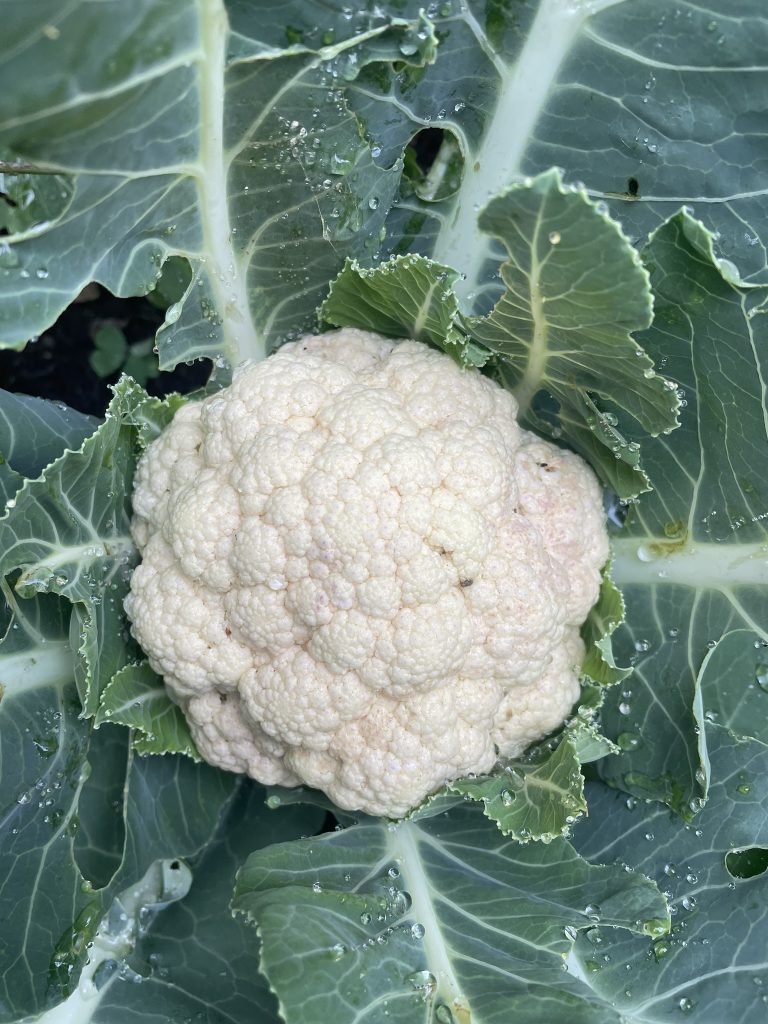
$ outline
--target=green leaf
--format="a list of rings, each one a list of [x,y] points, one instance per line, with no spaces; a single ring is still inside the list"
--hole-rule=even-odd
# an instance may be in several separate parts
[[[59,402],[54,402],[0,390],[0,451],[8,466],[23,477],[36,477],[66,449],[77,450],[83,442],[97,427],[97,421],[92,417],[84,415]]]
[[[15,5],[0,43],[0,98],[17,91],[18,80],[34,78],[39,87],[0,104],[0,167],[24,173],[23,186],[33,193],[46,188],[52,172],[68,184],[67,204],[2,240],[7,255],[0,270],[0,340],[16,346],[48,327],[88,281],[95,280],[117,295],[147,294],[155,287],[166,259],[183,256],[192,273],[183,294],[169,306],[158,340],[162,368],[205,355],[223,357],[231,363],[262,357],[275,342],[311,322],[314,310],[346,255],[370,256],[375,250],[400,179],[402,163],[377,164],[344,97],[350,83],[363,67],[396,61],[416,66],[434,59],[436,41],[429,22],[415,9],[410,16],[346,17],[342,8],[310,12],[312,27],[287,41],[283,10],[192,0],[142,0],[113,10],[79,0],[63,11],[49,0],[31,6]]]
[[[704,717],[707,722],[714,722],[726,728],[737,738],[758,740],[768,746],[768,644],[765,640],[755,641],[753,632],[749,630],[736,630],[725,635],[712,650],[708,652],[702,664],[699,680]]]
[[[611,568],[610,564],[603,569],[601,588],[598,598],[582,628],[582,635],[586,648],[585,656],[582,664],[582,672],[590,681],[603,685],[615,684],[626,678],[631,672],[631,668],[623,668],[616,665],[612,644],[612,637],[616,630],[625,620],[625,609],[622,595],[611,578]]]
[[[0,453],[0,511],[17,492],[21,487],[23,483],[23,478],[11,468]]]
[[[502,833],[522,842],[538,840],[548,843],[560,836],[568,834],[573,824],[587,809],[583,794],[584,784],[576,748],[567,733],[552,751],[546,745],[524,758],[505,763],[496,774],[476,779],[461,779],[449,784],[449,790],[483,802],[485,815],[496,822]]]
[[[508,363],[522,412],[526,413],[538,391],[546,388],[559,400],[567,402],[570,389],[593,393],[618,403],[650,432],[668,430],[675,426],[675,402],[629,334],[649,326],[652,316],[652,301],[647,272],[615,221],[599,210],[583,191],[564,188],[559,172],[550,171],[493,199],[479,216],[479,227],[501,242],[510,255],[500,268],[505,291],[488,316],[467,321],[471,331],[484,345],[503,355]]]
[[[71,933],[76,919],[93,918],[92,897],[82,890],[82,880],[71,853],[79,792],[85,780],[84,768],[90,727],[78,718],[79,706],[72,678],[73,657],[68,642],[69,607],[59,597],[44,595],[21,603],[5,588],[13,614],[0,646],[0,678],[3,684],[0,705],[0,879],[0,1021],[12,1022],[57,1000],[57,987],[48,995],[47,975],[54,949],[63,933]]]
[[[67,452],[47,467],[39,480],[27,480],[17,495],[15,505],[0,523],[0,573],[5,576],[17,569],[23,570],[15,586],[24,597],[36,592],[58,593],[73,602],[89,602],[96,587],[104,587],[104,576],[118,577],[130,570],[133,548],[129,533],[129,502],[134,439],[132,429],[124,423],[125,410],[140,400],[141,389],[126,379],[117,388],[104,422],[77,452]]]
[[[520,845],[505,837],[473,807],[459,807],[448,813],[393,825],[382,822],[362,824],[323,837],[270,847],[251,856],[239,874],[233,907],[258,925],[263,944],[261,967],[277,994],[286,1024],[310,1024],[330,1017],[343,1024],[374,1008],[396,1022],[510,1020],[539,1023],[544,999],[549,1021],[563,1013],[579,1024],[614,1024],[615,1014],[594,1001],[587,987],[561,970],[578,930],[587,927],[598,902],[605,923],[642,932],[653,919],[665,919],[666,907],[656,887],[639,875],[628,875],[620,868],[590,866],[562,839],[545,846]]]
[[[21,570],[13,585],[22,597],[38,591],[60,594],[75,604],[72,622],[72,643],[80,658],[75,677],[86,718],[97,712],[101,692],[118,670],[137,658],[138,650],[129,637],[122,605],[136,555],[130,535],[130,494],[139,444],[146,444],[167,423],[182,400],[176,396],[166,400],[150,399],[136,383],[125,377],[117,385],[104,421],[77,451],[67,451],[45,468],[39,479],[27,479],[15,496],[15,502],[0,523],[0,576]]]
[[[584,433],[587,427],[602,448],[593,451],[593,465],[599,473],[628,453],[626,446],[616,445],[589,396],[595,394],[621,408],[652,435],[675,427],[678,399],[665,380],[654,373],[653,364],[630,335],[650,324],[652,304],[647,272],[617,224],[595,206],[583,191],[564,189],[559,173],[552,170],[525,184],[512,187],[489,203],[479,216],[479,226],[504,244],[509,256],[500,269],[505,291],[488,316],[463,319],[470,337],[502,358],[502,379],[518,400],[522,421],[541,428],[534,401],[539,392],[546,391],[566,414],[551,431],[568,442],[574,417]],[[619,481],[613,470],[603,473],[614,485]],[[638,478],[631,493],[643,488]],[[627,465],[636,468],[636,452]]]
[[[134,740],[135,749],[141,754],[180,753],[192,757],[195,761],[200,759],[182,710],[169,697],[162,680],[149,666],[147,662],[125,666],[115,674],[101,695],[101,701],[94,720],[96,728],[106,722],[131,727],[140,733]]]
[[[566,726],[565,733],[574,748],[578,761],[582,765],[596,761],[611,754],[619,753],[620,748],[600,732],[598,726],[588,718],[577,715]]]
[[[590,817],[575,828],[574,843],[584,857],[624,864],[653,878],[669,895],[672,912],[672,934],[651,940],[632,937],[601,924],[579,937],[569,963],[569,972],[586,978],[596,995],[612,1006],[621,1020],[658,1024],[679,1019],[699,1024],[717,1024],[756,1021],[765,1016],[765,986],[768,982],[765,950],[768,945],[768,874],[742,878],[730,872],[732,849],[768,848],[768,800],[764,784],[768,768],[768,748],[762,743],[738,741],[720,726],[706,725],[713,780],[708,803],[690,826],[659,804],[649,805],[596,784],[588,786]]]
[[[39,480],[27,480],[16,496],[14,506],[0,523],[0,575],[22,570],[14,585],[19,595],[28,596],[35,592],[60,594],[79,605],[75,618],[75,647],[83,660],[77,676],[84,715],[89,716],[96,712],[100,690],[128,658],[122,605],[135,555],[129,532],[129,499],[132,481],[134,430],[121,421],[122,406],[133,397],[130,384],[117,395],[101,428],[85,442],[79,452],[67,452],[47,468]]]
[[[686,213],[678,214],[655,234],[643,255],[650,269],[656,301],[655,323],[639,340],[677,384],[684,403],[679,431],[644,443],[644,463],[654,489],[630,507],[626,525],[613,537],[614,576],[626,602],[626,624],[615,633],[618,662],[632,662],[635,671],[625,685],[607,694],[602,727],[612,739],[635,737],[620,758],[609,758],[601,769],[606,779],[639,795],[661,799],[686,815],[695,811],[706,793],[707,757],[699,676],[706,657],[726,634],[747,630],[728,643],[731,657],[742,642],[746,651],[767,639],[768,601],[765,510],[768,505],[768,449],[764,387],[768,331],[761,305],[765,290],[741,285],[729,270],[726,276],[714,255],[712,237]]]
[[[355,327],[394,337],[401,337],[428,342],[455,355],[462,362],[466,339],[456,326],[458,303],[452,287],[458,276],[454,271],[418,256],[409,255],[394,258],[368,270],[349,260],[332,284],[328,297],[319,309],[320,318],[333,325]]]
[[[4,234],[14,234],[23,232],[60,217],[66,211],[72,196],[72,182],[64,175],[50,174],[44,176],[26,171],[14,161],[9,164],[6,158],[12,154],[4,153],[6,160],[0,162],[0,192],[2,196],[0,203],[0,230]],[[0,258],[4,267],[17,266],[9,252],[5,252]]]
[[[641,443],[631,439],[617,428],[616,412],[600,410],[588,393],[571,390],[568,397],[568,404],[560,404],[550,401],[543,395],[538,396],[534,427],[541,433],[549,433],[556,437],[567,437],[569,445],[595,468],[608,488],[620,497],[633,497],[650,489],[649,480],[641,465]],[[608,409],[617,407],[607,400],[604,404]],[[502,379],[507,379],[502,365]]]
[[[556,166],[564,168],[567,182],[583,182],[590,194],[608,203],[630,237],[641,240],[683,202],[690,202],[717,236],[722,253],[739,264],[748,280],[768,281],[764,248],[768,196],[751,129],[756,68],[762,67],[764,5],[761,0],[739,0],[737,8],[711,3],[672,7],[666,0],[572,4],[565,11],[562,0],[447,4],[434,15],[439,44],[436,63],[420,74],[362,75],[349,89],[349,102],[389,164],[424,126],[443,133],[448,151],[457,141],[464,158],[459,187],[442,201],[423,201],[407,181],[388,220],[388,250],[400,253],[413,249],[461,272],[460,298],[486,307],[495,290],[499,254],[477,226],[477,210],[511,184]]]
[[[96,374],[102,377],[109,377],[123,366],[128,350],[128,345],[124,332],[114,325],[106,325],[95,332],[93,338],[94,350],[89,356],[89,364]]]
[[[226,912],[238,868],[254,847],[316,831],[323,816],[305,808],[293,808],[275,812],[264,809],[264,790],[247,779],[235,780],[235,789],[212,841],[190,863],[194,882],[188,896],[159,914],[140,946],[140,963],[133,962],[133,971],[139,973],[141,984],[135,984],[136,974],[132,972],[116,980],[103,996],[92,1024],[110,1024],[128,1017],[141,1020],[160,1017],[169,1021],[182,1021],[203,1013],[201,1020],[215,1024],[278,1024],[275,1000],[258,970],[258,959],[249,925]]]
[[[126,729],[104,729],[90,732],[88,755],[88,766],[97,769],[89,771],[80,791],[77,807],[77,827],[74,832],[73,852],[79,871],[95,890],[108,886],[120,867],[125,843],[126,823],[120,809],[123,805],[126,774],[131,764],[131,733]]]

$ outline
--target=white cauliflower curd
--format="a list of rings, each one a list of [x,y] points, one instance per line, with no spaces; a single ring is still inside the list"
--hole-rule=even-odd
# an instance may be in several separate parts
[[[519,428],[515,398],[475,370],[462,370],[447,356],[416,342],[397,342],[348,328],[286,345],[266,361],[239,369],[226,391],[182,408],[139,463],[134,496],[134,535],[144,560],[135,571],[126,605],[135,636],[189,720],[195,742],[206,761],[270,784],[304,784],[324,790],[338,806],[396,818],[452,778],[489,770],[499,756],[514,756],[563,722],[579,693],[580,627],[596,599],[608,545],[599,485],[583,460]]]

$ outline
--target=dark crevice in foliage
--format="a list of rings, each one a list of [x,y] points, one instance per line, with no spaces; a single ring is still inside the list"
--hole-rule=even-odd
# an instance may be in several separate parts
[[[32,342],[22,351],[0,351],[0,388],[62,402],[81,412],[98,416],[102,415],[111,397],[109,385],[119,378],[120,369],[103,378],[94,371],[89,360],[94,348],[93,339],[96,332],[106,325],[115,325],[123,332],[129,344],[153,337],[164,318],[164,312],[144,297],[118,298],[100,286],[92,284],[79,297],[40,338]],[[200,360],[190,365],[181,365],[170,372],[162,372],[145,385],[150,394],[160,396],[176,391],[186,393],[203,386],[210,375],[210,360]]]

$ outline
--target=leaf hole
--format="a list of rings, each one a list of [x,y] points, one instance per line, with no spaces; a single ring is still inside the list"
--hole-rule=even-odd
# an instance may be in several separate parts
[[[427,128],[419,131],[409,142],[407,148],[413,155],[419,169],[425,174],[429,172],[436,160],[443,143],[446,133],[443,129],[435,128]]]
[[[639,196],[639,183],[637,177],[630,177],[627,182],[627,191],[630,196],[635,197]]]
[[[465,169],[464,158],[458,138],[447,124],[445,128],[430,127],[421,130],[412,137],[405,150],[404,178],[423,201],[436,202],[449,198],[459,190]]]
[[[727,870],[732,877],[740,879],[746,879],[765,874],[768,869],[768,848],[753,847],[740,850],[732,851],[727,854],[725,860]]]

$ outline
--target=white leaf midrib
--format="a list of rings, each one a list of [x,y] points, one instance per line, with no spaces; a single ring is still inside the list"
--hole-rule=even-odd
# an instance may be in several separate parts
[[[483,284],[482,272],[491,254],[491,240],[479,230],[477,222],[479,212],[492,197],[521,179],[524,155],[564,60],[588,18],[625,0],[541,0],[526,40],[514,64],[506,65],[497,57],[491,61],[499,76],[497,103],[486,124],[482,140],[474,153],[465,153],[466,163],[462,185],[454,200],[454,214],[444,219],[434,247],[433,258],[459,271],[463,276],[455,286],[460,297],[469,303]],[[465,6],[465,19],[470,23],[470,13]]]
[[[468,1000],[463,993],[451,961],[452,952],[446,940],[431,897],[432,886],[424,868],[416,837],[419,825],[406,821],[387,833],[389,853],[398,865],[406,884],[412,900],[411,913],[415,921],[423,926],[424,934],[421,940],[428,969],[436,980],[436,996],[448,1006],[457,1021],[471,1020]]]
[[[201,108],[200,167],[197,179],[199,193],[205,256],[205,268],[222,326],[226,359],[234,366],[246,360],[260,360],[266,357],[266,343],[256,330],[251,316],[245,270],[234,246],[228,199],[228,178],[229,162],[226,154],[224,134],[226,51],[229,32],[228,16],[222,0],[200,0],[200,27],[204,56],[200,62],[200,94]]]
[[[726,590],[736,587],[768,586],[768,541],[745,543],[690,542],[678,547],[667,538],[651,537],[615,538],[612,542],[613,560],[612,577],[620,588],[630,585],[679,585],[701,590]]]

